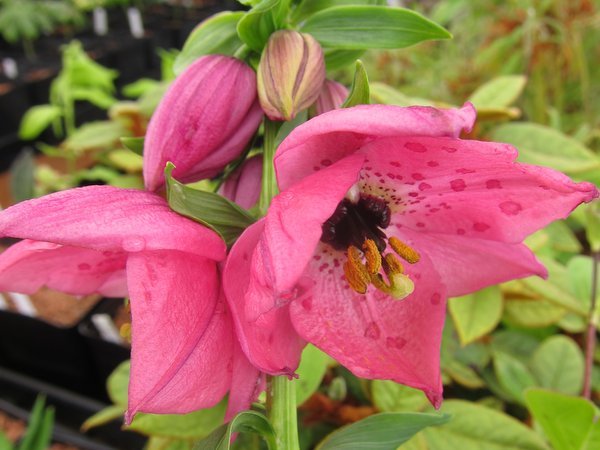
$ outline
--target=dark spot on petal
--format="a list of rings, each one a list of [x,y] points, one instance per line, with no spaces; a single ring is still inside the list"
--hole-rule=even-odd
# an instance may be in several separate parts
[[[443,146],[442,149],[443,150],[449,153],[454,153],[458,150],[455,148]]]
[[[499,206],[502,212],[507,215],[511,215],[512,216],[517,215],[522,211],[522,207],[521,204],[513,201],[507,201],[500,203]]]
[[[370,322],[367,326],[364,332],[364,337],[366,337],[374,340],[379,339],[380,335],[380,330],[378,326],[375,322]]]
[[[419,181],[423,180],[426,178],[420,173],[413,173],[412,176],[413,179]]]
[[[500,180],[495,179],[491,179],[486,181],[486,188],[489,189],[502,189],[502,186]]]
[[[456,231],[458,235],[463,235],[467,232],[464,229],[460,228],[459,227]]]
[[[439,163],[436,161],[431,161],[427,162],[427,164],[429,167],[435,167],[439,166]]]
[[[431,298],[430,300],[431,304],[436,305],[440,304],[442,298],[440,294],[438,293],[434,293]]]
[[[424,191],[432,188],[433,187],[429,184],[424,182],[418,185],[418,187],[420,191]]]
[[[455,179],[450,182],[451,189],[457,192],[459,192],[465,190],[466,186],[466,185],[463,179]]]
[[[473,228],[474,230],[479,232],[483,232],[489,229],[490,227],[488,224],[480,222],[476,222],[475,224],[474,222]]]
[[[386,340],[386,347],[394,349],[400,350],[406,345],[407,341],[407,340],[401,337],[397,336],[395,337],[387,337]]]
[[[458,168],[460,169],[456,169],[456,172],[460,174],[466,174],[475,173],[475,170],[463,168]]]
[[[91,268],[90,264],[86,263],[81,263],[78,265],[78,269],[83,271],[90,270]]]
[[[324,159],[321,161],[321,165],[326,166],[330,166],[332,163],[332,161],[328,159]]]
[[[408,142],[404,144],[405,148],[411,151],[419,153],[423,153],[427,151],[427,148],[423,145],[419,143],[412,142]]]

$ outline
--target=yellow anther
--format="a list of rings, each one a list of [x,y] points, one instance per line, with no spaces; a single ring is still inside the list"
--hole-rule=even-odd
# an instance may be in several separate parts
[[[379,272],[381,268],[382,264],[382,260],[381,255],[374,241],[370,239],[366,239],[364,242],[362,247],[366,261],[366,267],[367,271],[371,274],[375,274]]]
[[[406,261],[411,264],[415,264],[420,260],[420,256],[418,252],[397,238],[392,236],[388,240],[389,243],[393,250],[402,258]]]
[[[360,250],[353,246],[348,247],[348,259],[343,266],[345,276],[351,288],[356,292],[361,294],[365,294],[370,283],[370,276],[366,268],[362,262]]]
[[[394,274],[400,274],[404,273],[404,268],[400,261],[393,254],[389,253],[384,256],[384,269],[387,275]]]

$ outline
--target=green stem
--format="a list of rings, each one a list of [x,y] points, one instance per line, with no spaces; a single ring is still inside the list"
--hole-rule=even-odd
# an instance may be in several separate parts
[[[265,117],[264,122],[264,134],[263,157],[263,164],[262,187],[259,202],[259,209],[261,216],[265,215],[273,197],[278,194],[278,189],[273,162],[276,148],[276,137],[282,122],[274,122]]]
[[[285,376],[269,376],[267,383],[267,405],[268,415],[276,434],[277,449],[270,450],[299,450],[299,445],[297,419],[296,394],[295,384]]]

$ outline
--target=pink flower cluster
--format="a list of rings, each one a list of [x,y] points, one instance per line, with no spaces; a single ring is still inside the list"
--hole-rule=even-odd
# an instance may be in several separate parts
[[[293,375],[306,342],[311,342],[359,376],[394,380],[423,390],[436,407],[442,400],[439,355],[446,297],[461,295],[507,280],[532,275],[546,276],[546,271],[522,241],[527,235],[570,213],[578,205],[598,197],[598,190],[591,183],[577,183],[551,169],[516,163],[517,150],[503,143],[460,140],[459,134],[473,125],[476,111],[469,105],[456,109],[372,105],[329,111],[296,128],[278,148],[274,162],[281,194],[274,198],[267,215],[245,230],[229,252],[218,234],[172,211],[159,194],[164,185],[164,165],[173,161],[177,180],[194,181],[215,175],[242,153],[262,120],[254,72],[240,61],[221,56],[207,56],[190,66],[174,83],[151,120],[145,143],[144,174],[147,191],[92,186],[60,192],[16,205],[0,213],[0,235],[25,239],[0,255],[0,289],[30,293],[44,285],[77,295],[129,296],[132,309],[132,362],[127,421],[137,412],[182,413],[215,405],[229,391],[229,416],[247,407],[261,389],[264,373]],[[260,158],[253,158],[225,184],[220,192],[249,209],[258,199],[261,174]],[[320,111],[338,106],[344,98],[335,85],[318,101]]]

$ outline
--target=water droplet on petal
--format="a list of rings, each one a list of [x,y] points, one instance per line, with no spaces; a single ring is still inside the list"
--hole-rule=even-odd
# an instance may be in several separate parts
[[[144,238],[140,237],[128,237],[123,240],[122,245],[123,249],[128,252],[139,252],[144,250],[146,245]]]

